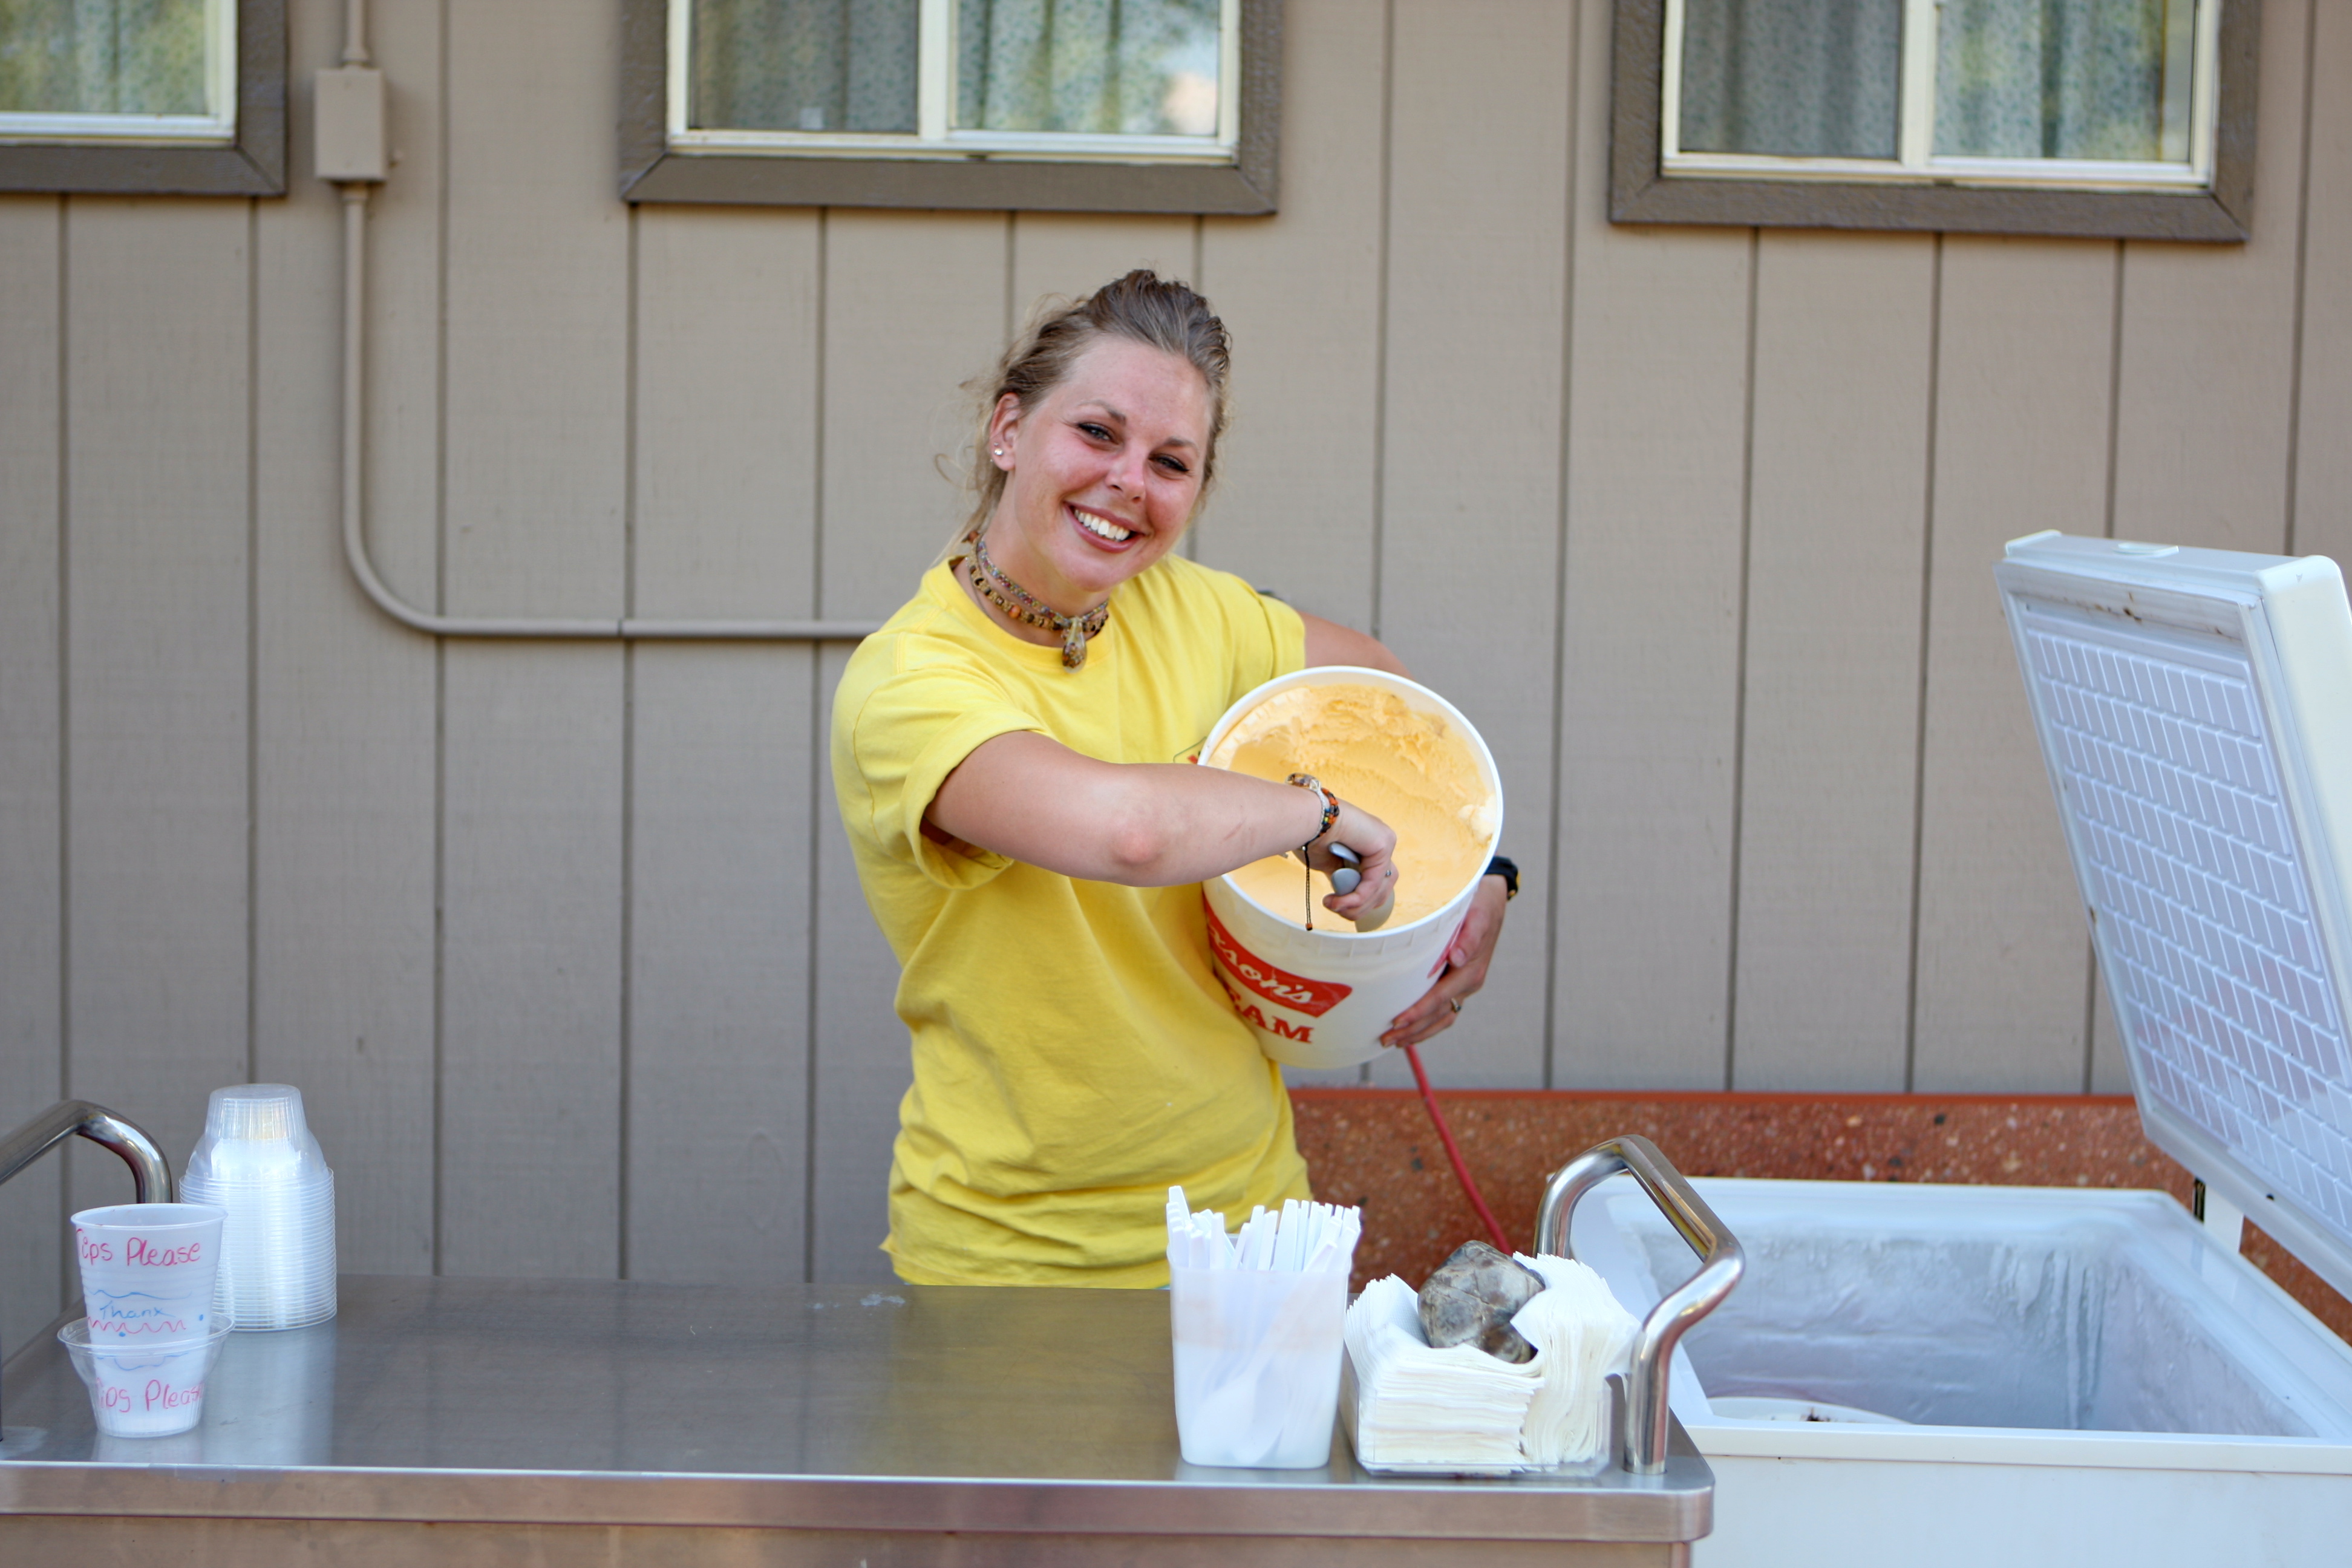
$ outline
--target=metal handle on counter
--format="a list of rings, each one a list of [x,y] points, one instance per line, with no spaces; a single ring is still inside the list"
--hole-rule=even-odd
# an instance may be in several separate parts
[[[131,1169],[135,1203],[172,1202],[175,1190],[168,1162],[152,1138],[133,1123],[94,1103],[69,1100],[56,1104],[0,1137],[0,1184],[4,1184],[67,1137],[79,1134],[113,1152]]]
[[[0,1137],[0,1183],[5,1183],[62,1140],[77,1133],[113,1152],[131,1168],[135,1203],[173,1202],[176,1190],[168,1163],[153,1140],[134,1123],[96,1104],[79,1100],[62,1101]]]
[[[1662,1300],[1643,1322],[1635,1339],[1627,1385],[1621,1464],[1631,1474],[1657,1474],[1665,1467],[1668,1427],[1667,1389],[1672,1353],[1683,1334],[1711,1312],[1731,1292],[1744,1271],[1744,1254],[1736,1238],[1654,1143],[1642,1136],[1629,1134],[1595,1145],[1550,1177],[1539,1209],[1536,1235],[1539,1252],[1569,1258],[1570,1223],[1577,1202],[1600,1183],[1622,1172],[1631,1173],[1703,1263],[1697,1272]]]

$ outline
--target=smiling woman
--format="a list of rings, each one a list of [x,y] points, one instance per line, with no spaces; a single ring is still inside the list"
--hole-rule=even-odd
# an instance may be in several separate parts
[[[832,747],[836,790],[866,897],[904,968],[896,1009],[911,1032],[914,1071],[894,1150],[887,1247],[900,1276],[916,1283],[1162,1284],[1166,1189],[1229,1212],[1307,1194],[1283,1082],[1214,977],[1199,883],[1268,856],[1297,849],[1328,872],[1341,845],[1361,857],[1361,884],[1325,906],[1349,920],[1394,897],[1393,834],[1382,822],[1328,793],[1189,764],[1223,710],[1264,680],[1314,664],[1403,668],[1373,638],[1297,611],[1173,552],[1213,478],[1229,360],[1223,325],[1192,289],[1140,270],[1034,321],[990,380],[972,464],[976,504],[967,528],[908,603],[851,658],[835,699]],[[1484,980],[1507,889],[1488,878],[1435,985],[1391,1026],[1392,1045],[1437,1034]]]

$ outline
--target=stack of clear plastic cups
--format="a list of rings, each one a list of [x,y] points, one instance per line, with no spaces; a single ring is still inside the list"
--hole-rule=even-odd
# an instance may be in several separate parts
[[[238,1330],[291,1329],[331,1319],[337,1308],[334,1178],[307,1125],[300,1091],[288,1085],[254,1084],[218,1089],[211,1094],[205,1131],[189,1159],[181,1190],[185,1199],[226,1210],[214,1309],[221,1321]]]

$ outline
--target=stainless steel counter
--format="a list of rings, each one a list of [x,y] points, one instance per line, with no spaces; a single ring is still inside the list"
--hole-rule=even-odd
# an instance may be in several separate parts
[[[1304,1471],[1199,1469],[1180,1459],[1172,1412],[1167,1297],[1157,1292],[898,1288],[734,1289],[607,1282],[345,1278],[339,1319],[311,1330],[232,1335],[209,1381],[204,1424],[183,1437],[120,1440],[96,1434],[87,1395],[57,1344],[44,1337],[7,1363],[0,1388],[0,1556],[132,1520],[339,1521],[331,1531],[417,1523],[602,1532],[597,1561],[618,1559],[631,1531],[723,1530],[762,1532],[758,1562],[857,1561],[873,1541],[883,1563],[1094,1561],[1115,1540],[1121,1562],[1318,1562],[1438,1561],[1465,1539],[1497,1543],[1482,1561],[1517,1561],[1501,1543],[1618,1542],[1540,1560],[1678,1563],[1711,1522],[1712,1475],[1678,1429],[1666,1473],[1642,1479],[1613,1471],[1596,1481],[1388,1479],[1366,1475],[1339,1438],[1328,1468]],[[445,1562],[458,1538],[444,1529],[435,1553]]]

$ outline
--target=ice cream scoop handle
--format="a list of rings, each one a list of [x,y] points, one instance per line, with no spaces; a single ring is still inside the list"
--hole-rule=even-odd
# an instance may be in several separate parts
[[[1334,844],[1332,853],[1344,863],[1333,872],[1330,879],[1335,891],[1343,896],[1355,890],[1361,882],[1360,858],[1346,846]],[[1353,922],[1358,932],[1367,932],[1377,929],[1386,921],[1393,909],[1393,895],[1378,908],[1357,915]]]

